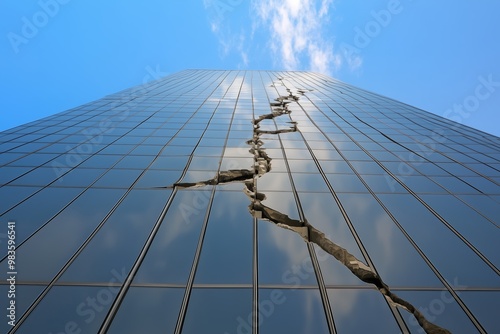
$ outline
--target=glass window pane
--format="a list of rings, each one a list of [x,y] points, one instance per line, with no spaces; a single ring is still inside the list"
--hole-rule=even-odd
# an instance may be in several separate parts
[[[61,277],[60,281],[84,282],[88,281],[97,282],[106,282],[107,275],[112,269],[129,271],[136,259],[168,199],[171,194],[171,190],[132,190],[114,213],[110,216],[101,229]]]
[[[461,240],[429,211],[411,195],[397,194],[381,194],[379,197],[411,237],[450,284],[454,284],[454,280],[459,277],[462,283],[471,286],[483,286],[481,287],[498,286],[500,283],[500,279],[494,271]]]
[[[152,243],[148,252],[135,277],[134,282],[139,283],[169,283],[186,284],[192,265],[202,226],[211,194],[211,187],[206,189],[190,190],[181,190],[177,192],[173,201]]]
[[[319,291],[315,289],[300,289],[296,290],[290,289],[259,289],[259,333],[263,334],[278,333],[329,333],[329,331],[322,302]]]
[[[199,288],[192,290],[182,331],[182,334],[217,333],[237,333],[238,331],[242,333],[251,333],[252,303],[252,289],[203,289]]]
[[[498,316],[498,310],[500,310],[500,291],[459,291],[458,293],[460,297],[485,329],[487,333],[500,333],[500,320]]]
[[[54,286],[48,293],[15,333],[80,333],[97,333],[119,289],[108,287]]]
[[[449,293],[446,291],[394,291],[395,294],[411,303],[431,322],[448,330],[453,333],[476,333],[477,330],[471,321]],[[401,312],[404,320],[411,332],[422,332],[421,326],[418,323],[413,314]]]
[[[328,293],[330,304],[334,318],[336,329],[339,333],[402,333],[384,297],[378,290],[364,289],[329,289]],[[404,310],[400,313],[404,314]]]
[[[42,188],[36,187],[12,186],[4,186],[0,188],[0,198],[3,198],[0,202],[0,213],[3,213],[10,209],[37,191]]]
[[[2,296],[0,299],[0,306],[2,310],[7,310],[10,306],[10,300],[15,300],[15,319],[14,323],[17,323],[18,319],[23,315],[28,308],[34,301],[44,288],[46,286],[40,285],[27,285],[17,284],[15,291],[15,297],[8,298],[10,287],[9,285],[0,285],[0,296]],[[6,316],[0,323],[0,331],[3,333],[7,333],[13,327],[7,323],[13,320],[9,318],[10,314],[10,311],[6,311]]]
[[[339,193],[339,198],[362,242],[383,281],[391,287],[402,286],[422,286],[443,287],[438,279],[415,249],[380,205],[371,195],[357,194],[349,194]]]
[[[44,189],[4,215],[2,219],[17,222],[16,227],[16,241],[18,245],[22,242],[55,215],[85,189],[77,188],[49,188]],[[3,255],[6,250],[2,249],[1,254]]]
[[[243,192],[223,191],[218,191],[215,195],[212,205],[208,224],[204,239],[199,263],[197,269],[195,280],[196,284],[224,283],[231,284],[244,283],[251,284],[252,280],[253,228],[253,219],[248,211],[249,199]]]
[[[131,287],[128,291],[115,316],[107,333],[111,334],[136,333],[161,334],[174,332],[184,293],[184,289],[162,288],[136,287]]]
[[[91,189],[86,192],[60,213],[18,249],[16,255],[19,264],[18,280],[49,282],[81,245],[111,209],[123,193],[121,190]],[[4,259],[0,264],[1,271],[6,272],[7,263]],[[43,263],[43,270],[40,270],[40,263]],[[50,248],[46,245],[55,245]]]

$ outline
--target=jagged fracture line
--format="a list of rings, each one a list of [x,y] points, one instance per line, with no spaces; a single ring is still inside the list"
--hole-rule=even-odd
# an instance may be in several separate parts
[[[407,310],[414,315],[421,327],[429,334],[441,334],[450,333],[449,331],[428,321],[423,314],[407,301],[401,298],[392,292],[387,284],[384,283],[380,276],[344,248],[336,244],[327,238],[324,233],[317,229],[306,220],[302,221],[292,219],[287,215],[264,205],[260,202],[261,198],[265,198],[265,194],[254,193],[247,187],[247,195],[250,195],[253,200],[249,207],[249,211],[254,217],[272,222],[283,228],[291,230],[299,234],[306,242],[310,242],[316,244],[326,252],[334,257],[347,268],[357,277],[364,282],[375,285],[388,301]]]
[[[327,238],[324,233],[317,229],[306,220],[302,221],[292,219],[287,215],[261,204],[266,198],[265,194],[256,192],[255,177],[260,177],[271,170],[271,159],[262,148],[263,143],[260,139],[260,134],[275,134],[298,131],[296,122],[292,122],[292,128],[273,131],[265,131],[259,130],[261,121],[281,116],[290,113],[287,106],[290,102],[285,100],[292,99],[297,102],[299,98],[293,94],[288,88],[290,96],[280,97],[271,106],[280,107],[275,109],[274,113],[262,115],[252,121],[254,125],[254,137],[246,143],[253,147],[248,151],[254,155],[254,169],[243,169],[220,171],[214,179],[193,183],[176,183],[172,186],[183,188],[200,187],[208,185],[215,185],[236,182],[245,182],[244,192],[251,200],[249,210],[253,217],[266,220],[274,223],[280,227],[291,230],[297,233],[306,241],[317,245],[340,262],[357,277],[364,282],[375,285],[378,289],[390,303],[403,308],[414,315],[421,327],[429,334],[449,334],[449,331],[428,321],[422,313],[415,308],[412,304],[393,293],[383,281],[380,276],[344,248],[336,244]]]
[[[271,159],[267,154],[262,147],[263,143],[260,139],[260,134],[275,134],[293,132],[298,131],[296,122],[291,122],[292,126],[289,128],[270,131],[260,130],[260,122],[266,119],[272,119],[290,113],[287,106],[283,101],[278,104],[283,107],[279,110],[269,114],[262,115],[256,119],[252,120],[254,127],[254,135],[252,139],[247,141],[247,144],[252,146],[249,151],[254,155],[254,169],[237,169],[218,172],[216,177],[208,180],[191,183],[187,182],[179,182],[174,184],[173,187],[185,188],[200,187],[211,185],[216,185],[234,182],[246,181],[254,178],[254,176],[261,176],[270,171],[271,169]]]

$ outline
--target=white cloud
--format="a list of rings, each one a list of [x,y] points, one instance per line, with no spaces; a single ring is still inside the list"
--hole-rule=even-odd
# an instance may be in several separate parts
[[[330,13],[333,9],[333,0],[322,0],[318,6],[319,1],[311,0],[253,0],[252,7],[256,15],[257,22],[256,27],[269,30],[270,36],[269,44],[279,65],[283,66],[285,70],[295,70],[306,69],[323,73],[330,74],[341,66],[341,57],[334,52],[333,41],[325,36],[332,36],[325,29],[327,25]]]
[[[238,19],[236,12],[242,13],[242,5],[247,1],[203,0],[208,11],[211,30],[218,38],[223,58],[231,52],[236,52],[241,60],[241,66],[247,67],[257,55],[265,54],[267,49],[276,66],[288,70],[309,70],[330,75],[342,66],[342,55],[333,47],[334,39],[334,33],[328,30],[330,16],[334,8],[334,0],[251,0],[250,7],[250,17],[251,27],[245,26],[242,22],[249,22],[247,17]],[[347,66],[352,68],[360,65],[360,59],[349,59]],[[263,36],[267,45],[260,44]]]

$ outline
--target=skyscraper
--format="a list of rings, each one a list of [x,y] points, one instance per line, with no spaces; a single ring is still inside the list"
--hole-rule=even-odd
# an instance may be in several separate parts
[[[299,72],[187,70],[139,87],[135,87],[67,111],[0,133],[0,183],[2,308],[6,314],[0,328],[3,332],[20,333],[296,333],[500,332],[500,288],[499,265],[500,139],[379,95],[356,88],[320,74]]]

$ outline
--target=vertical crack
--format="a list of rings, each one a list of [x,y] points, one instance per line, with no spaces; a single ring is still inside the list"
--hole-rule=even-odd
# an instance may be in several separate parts
[[[221,185],[234,182],[244,182],[243,192],[250,198],[249,212],[253,217],[271,222],[282,228],[293,231],[301,236],[305,242],[314,243],[341,263],[363,282],[374,285],[383,296],[393,305],[398,306],[413,314],[424,331],[429,334],[442,334],[451,332],[431,322],[412,304],[393,293],[389,287],[375,271],[346,250],[326,237],[324,233],[317,229],[305,219],[302,221],[291,218],[287,215],[267,206],[261,203],[266,200],[266,195],[257,191],[256,180],[271,171],[271,163],[272,159],[268,156],[263,147],[264,143],[259,136],[263,134],[270,134],[274,135],[299,131],[296,122],[290,121],[291,126],[289,128],[273,130],[260,130],[260,123],[265,120],[269,120],[292,113],[287,106],[291,103],[299,101],[300,96],[311,90],[303,89],[298,89],[295,95],[290,88],[285,88],[290,95],[277,97],[270,105],[273,109],[272,113],[261,115],[252,120],[253,128],[253,137],[246,142],[250,147],[249,151],[254,157],[254,166],[249,169],[235,169],[224,171],[219,171],[213,179],[191,183],[175,183],[167,188],[175,187],[182,188],[202,187],[209,185]],[[281,85],[286,87],[283,82],[283,78],[278,78]],[[270,87],[275,87],[277,83],[273,83]]]

